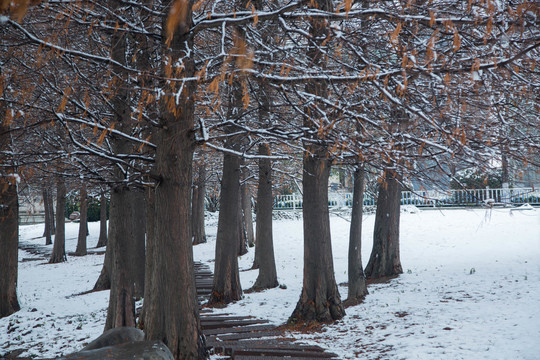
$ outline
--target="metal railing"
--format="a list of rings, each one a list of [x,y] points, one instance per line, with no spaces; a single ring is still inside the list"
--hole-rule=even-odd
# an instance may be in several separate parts
[[[486,188],[484,189],[434,190],[402,191],[401,200],[401,205],[414,205],[418,207],[448,207],[489,206],[513,206],[527,204],[536,205],[540,205],[540,191],[533,188]],[[302,209],[302,195],[296,194],[289,195],[276,195],[274,198],[274,210],[289,210]],[[352,193],[345,193],[333,192],[329,194],[329,206],[334,207],[348,207],[352,206]],[[364,193],[364,205],[376,205],[376,197],[372,194]]]

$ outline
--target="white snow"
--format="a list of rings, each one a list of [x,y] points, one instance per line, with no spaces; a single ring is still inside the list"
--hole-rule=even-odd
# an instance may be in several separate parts
[[[388,283],[368,286],[370,293],[362,304],[346,309],[347,315],[343,320],[324,326],[320,332],[287,334],[308,343],[318,344],[346,359],[538,359],[540,331],[540,212],[537,208],[521,211],[493,208],[470,210],[425,210],[401,213],[401,257],[404,273]],[[68,263],[49,265],[44,260],[19,262],[19,298],[22,309],[14,315],[0,320],[0,355],[19,348],[29,349],[23,355],[51,357],[79,350],[83,344],[102,333],[108,302],[108,291],[76,296],[72,295],[91,289],[101,270],[103,255],[89,255],[85,257],[68,257]],[[259,293],[246,294],[243,300],[215,312],[258,316],[282,325],[293,311],[301,291],[303,266],[302,220],[292,218],[274,221],[275,254],[279,281],[286,289],[278,288]],[[331,220],[335,273],[342,299],[346,298],[348,231],[349,223],[343,217],[333,216]],[[207,217],[209,242],[194,247],[194,259],[213,265],[217,215]],[[252,250],[239,259],[243,289],[250,288],[257,276],[257,270],[250,270],[254,254]],[[363,261],[366,266],[370,254],[374,215],[368,213],[363,220]],[[44,243],[42,225],[21,226],[21,242]],[[70,223],[67,227],[67,252],[75,250],[78,224]],[[99,223],[90,223],[89,247],[95,245],[99,231]],[[20,259],[34,257],[21,250]]]

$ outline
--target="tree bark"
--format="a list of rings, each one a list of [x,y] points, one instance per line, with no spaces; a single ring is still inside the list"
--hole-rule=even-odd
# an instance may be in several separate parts
[[[289,320],[292,323],[307,323],[312,321],[325,322],[341,319],[345,314],[335,279],[331,243],[328,201],[328,182],[330,167],[326,146],[316,145],[309,145],[304,155],[303,188],[303,216],[304,238],[304,274],[303,287],[299,302]]]
[[[194,200],[192,209],[193,219],[193,244],[197,244],[206,243],[207,239],[205,233],[205,209],[206,179],[206,168],[204,156],[201,156],[201,163],[198,167],[198,177],[196,181],[196,195]]]
[[[87,211],[88,208],[87,203],[87,193],[86,184],[82,184],[80,192],[80,222],[77,245],[75,253],[78,256],[82,256],[87,254],[87,237],[88,229],[87,216],[88,218]]]
[[[49,205],[48,209],[50,222],[50,228],[51,236],[55,235],[56,233],[56,224],[55,220],[54,203],[53,192],[50,188],[48,191],[49,203],[48,201]]]
[[[106,198],[104,194],[102,194],[100,198],[100,230],[98,242],[96,246],[96,248],[102,247],[107,245],[107,202]]]
[[[129,186],[126,177],[127,171],[123,171],[119,163],[114,169],[114,177],[118,185],[113,187],[110,201],[109,222],[110,226],[109,230],[110,270],[109,274],[111,287],[105,330],[123,326],[135,326],[134,276],[132,263],[134,258],[133,200],[134,192]],[[130,98],[126,83],[128,75],[123,67],[116,64],[126,64],[126,60],[128,49],[126,34],[116,30],[111,37],[111,57],[115,62],[111,67],[115,78],[113,79],[114,95],[111,100],[112,108],[115,115],[116,129],[124,133],[130,134],[134,125],[131,118]],[[132,153],[132,145],[123,137],[112,135],[110,140],[114,153],[119,155]],[[121,2],[117,0],[112,2],[112,8],[116,9],[122,6]]]
[[[160,100],[160,125],[156,140],[155,174],[160,179],[155,190],[154,216],[155,228],[151,236],[152,270],[151,278],[152,288],[158,295],[149,297],[149,303],[145,305],[145,332],[148,340],[162,340],[168,347],[176,359],[203,359],[208,357],[203,333],[200,326],[199,311],[195,285],[190,208],[192,179],[192,165],[195,142],[194,135],[194,108],[195,82],[188,81],[182,84],[171,82],[164,84],[164,94]],[[176,78],[193,77],[195,71],[193,58],[190,56],[193,43],[190,32],[192,17],[192,1],[188,1],[179,16],[174,34],[167,33],[167,18],[162,25],[164,44],[164,58],[169,58],[168,64],[182,63],[183,69],[172,69]],[[172,5],[168,6],[169,13]]]
[[[357,304],[362,301],[368,293],[362,262],[361,251],[363,205],[364,185],[364,170],[362,166],[357,166],[354,172],[353,195],[353,199],[351,219],[350,230],[348,256],[348,297],[344,304],[349,305]]]
[[[366,267],[365,272],[367,279],[377,279],[396,276],[403,272],[400,260],[399,241],[399,227],[400,213],[401,187],[398,176],[393,170],[386,169],[384,175],[384,181],[380,184],[375,219],[373,242],[373,246],[369,261]]]
[[[259,178],[257,194],[257,208],[256,221],[257,247],[259,254],[264,254],[258,258],[259,272],[258,276],[253,286],[253,289],[260,290],[278,286],[277,274],[274,254],[272,221],[272,209],[273,205],[272,186],[272,176],[271,161],[265,157],[258,160],[259,170]],[[259,155],[270,155],[270,147],[267,143],[259,145]]]
[[[45,245],[50,245],[52,244],[51,223],[51,219],[49,210],[50,206],[49,203],[51,199],[49,195],[48,190],[44,187],[42,191],[42,194],[44,206],[44,223],[45,221],[44,227],[45,227],[43,236],[45,237]]]
[[[218,222],[218,228],[216,242],[216,250],[213,288],[209,304],[224,304],[239,300],[242,298],[242,291],[239,276],[238,261],[237,257],[239,249],[239,216],[240,168],[240,158],[231,154],[225,152],[223,162],[223,174],[220,198],[220,208]]]
[[[330,156],[327,146],[319,143],[325,140],[320,139],[318,135],[313,135],[313,141],[304,142],[303,171],[303,215],[304,237],[304,276],[302,293],[295,309],[289,320],[292,323],[305,323],[313,321],[324,322],[341,319],[345,314],[335,279],[331,244],[328,202],[328,181],[330,170]],[[313,65],[325,69],[327,58],[325,48],[329,51],[325,43],[330,35],[327,21],[322,18],[310,18],[310,34],[314,40],[309,46],[307,56]],[[305,126],[315,130],[313,123],[319,121],[319,111],[324,111],[324,104],[314,103],[306,108]],[[313,80],[306,83],[306,91],[317,96],[324,98],[328,96],[329,85],[324,81]],[[325,0],[313,0],[310,4],[317,9],[332,12],[333,8],[332,2]]]
[[[57,181],[57,191],[56,214],[56,224],[57,226],[54,241],[52,254],[49,263],[58,263],[63,262],[67,260],[65,250],[65,215],[66,189],[65,183],[63,178],[59,178]]]
[[[0,167],[0,318],[8,316],[20,309],[17,297],[18,255],[18,200],[16,174],[12,168],[6,167],[4,168]],[[0,150],[7,148],[11,142],[9,132],[3,126],[1,117],[0,120]],[[4,158],[0,162],[4,163]]]
[[[131,227],[133,228],[134,248],[134,256],[131,262],[134,284],[134,294],[135,298],[141,298],[144,296],[145,276],[145,267],[146,225],[146,203],[144,189],[136,189],[133,193],[133,203],[132,208],[134,212],[132,218],[133,223]]]
[[[133,204],[132,198],[134,193],[123,184],[112,190],[110,205],[110,220],[109,246],[112,250],[110,254],[111,258],[110,280],[111,286],[105,331],[117,327],[128,326],[135,327],[135,311],[133,271],[132,266],[134,250],[133,241],[133,212],[131,208]]]
[[[242,206],[241,189],[239,192],[237,211],[238,211],[237,221],[238,231],[239,236],[238,237],[238,256],[242,256],[248,253],[248,249],[247,242],[246,229],[246,225],[243,212]]]
[[[253,228],[253,218],[252,209],[251,196],[249,186],[247,179],[249,175],[249,171],[245,167],[242,171],[244,180],[243,184],[241,186],[241,199],[242,203],[243,219],[245,230],[245,234],[248,247],[255,247],[255,238]]]

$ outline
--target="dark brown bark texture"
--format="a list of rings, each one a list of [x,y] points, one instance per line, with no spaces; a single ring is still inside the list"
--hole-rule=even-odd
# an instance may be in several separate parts
[[[291,323],[326,322],[341,319],[345,314],[335,279],[333,265],[328,204],[328,181],[330,169],[329,151],[325,145],[305,141],[305,146],[303,162],[303,215],[304,237],[304,275],[302,293],[295,309],[289,320]],[[323,19],[311,18],[310,23],[310,34],[316,43],[309,46],[307,55],[311,62],[323,68],[325,67],[324,43],[330,35],[327,22]],[[306,84],[306,91],[326,99],[329,86],[326,82],[312,80]],[[306,108],[306,114],[312,118],[305,117],[305,126],[313,128],[313,122],[318,122],[319,114],[321,104],[314,104]],[[315,0],[310,3],[315,8],[326,11],[333,11],[332,1],[324,0]],[[315,142],[323,139],[314,139]]]
[[[403,272],[400,259],[399,238],[400,205],[401,197],[401,187],[398,176],[393,170],[386,169],[384,176],[384,181],[380,184],[375,219],[373,242],[373,246],[369,261],[366,267],[365,272],[367,279],[375,279],[396,276]]]
[[[134,245],[133,258],[131,262],[134,285],[134,294],[135,298],[141,298],[144,296],[145,276],[145,256],[146,228],[146,203],[144,189],[137,189],[133,192],[132,201],[133,201],[132,208],[133,214],[131,218],[133,222],[132,226],[133,230],[133,235]]]
[[[160,98],[160,128],[155,139],[157,146],[155,162],[155,172],[160,180],[155,189],[154,216],[155,229],[151,231],[152,274],[150,274],[152,289],[157,295],[144,300],[150,302],[145,305],[145,331],[147,339],[164,341],[176,359],[202,359],[208,356],[200,324],[198,303],[196,294],[193,259],[191,220],[191,203],[192,167],[194,144],[194,101],[195,85],[192,81],[181,85],[175,82],[165,85],[165,95]],[[181,60],[184,68],[177,78],[193,76],[195,70],[193,59],[186,55],[194,42],[189,33],[192,15],[191,11],[192,1],[188,1],[185,17],[178,20],[178,26],[173,35],[165,33],[167,17],[162,25],[164,31],[163,38],[169,40],[168,47],[164,44],[164,57],[170,57],[169,63],[174,64]],[[173,95],[179,91],[179,86],[183,86],[178,102]]]
[[[363,200],[364,194],[364,169],[358,165],[354,172],[353,199],[349,240],[348,259],[348,296],[345,304],[352,304],[361,302],[368,293],[365,275],[363,269],[361,254],[362,234]]]
[[[252,289],[261,290],[278,286],[277,274],[274,253],[273,239],[272,218],[273,197],[272,194],[272,176],[271,161],[265,157],[258,160],[259,172],[259,178],[257,194],[257,206],[256,221],[257,247],[259,254],[258,264],[259,266],[259,273]],[[261,144],[259,147],[259,154],[264,155],[270,155],[270,148],[268,144]]]
[[[289,320],[292,323],[307,323],[312,321],[325,322],[341,319],[345,314],[335,279],[331,243],[328,203],[328,182],[330,166],[326,147],[318,145],[308,146],[304,159],[303,182],[303,216],[304,238],[304,276],[302,292],[296,307]]]
[[[60,178],[57,181],[57,191],[56,214],[56,231],[53,245],[53,249],[51,257],[48,263],[58,263],[66,261],[65,244],[65,216],[66,188],[65,184],[64,179]]]
[[[246,179],[247,179],[249,175],[249,171],[247,168],[243,168],[242,173],[244,181],[241,187],[241,196],[244,227],[247,245],[250,247],[254,247],[255,243],[255,239],[253,227],[253,217],[252,210],[251,195],[249,187],[249,184]]]
[[[239,231],[239,206],[240,186],[239,182],[240,176],[240,161],[238,157],[225,152],[223,162],[223,174],[220,198],[220,208],[218,222],[218,228],[216,242],[216,251],[213,288],[209,304],[216,304],[229,303],[235,301],[240,300],[242,296],[242,291],[239,276],[238,261],[237,257],[239,249],[239,240],[240,236]]]
[[[16,292],[17,288],[18,254],[18,199],[16,179],[10,169],[6,167],[0,174],[0,318],[10,315],[20,309]],[[7,136],[0,136],[0,147],[7,146],[10,142],[5,140],[9,139],[9,135]],[[3,131],[2,124],[0,118],[0,135]]]
[[[102,194],[100,198],[100,231],[97,245],[96,246],[97,248],[102,247],[107,245],[107,202],[106,198],[104,194]]]
[[[51,245],[52,243],[51,224],[50,207],[49,203],[51,200],[48,190],[45,188],[43,188],[42,193],[44,208],[44,232],[43,237],[45,237],[45,245]]]
[[[206,166],[204,163],[204,156],[202,156],[202,163],[198,167],[198,176],[196,180],[193,195],[192,211],[193,221],[193,244],[197,244],[206,243],[205,224],[205,212],[206,176]]]
[[[79,256],[86,255],[87,253],[87,235],[88,231],[87,214],[87,192],[86,185],[82,184],[80,192],[80,223],[78,236],[78,240],[76,249],[75,254]]]
[[[135,327],[135,307],[132,264],[134,251],[133,240],[133,224],[131,207],[133,192],[124,186],[120,186],[112,190],[110,205],[110,222],[109,247],[111,247],[110,260],[110,275],[111,289],[105,330],[117,327],[128,326]]]
[[[123,326],[135,326],[134,276],[132,266],[134,255],[133,203],[134,191],[125,184],[125,173],[117,165],[114,170],[114,175],[119,185],[112,189],[110,204],[109,219],[110,224],[109,233],[110,267],[109,271],[111,288],[105,330]],[[115,95],[111,100],[112,108],[115,114],[116,128],[124,133],[129,133],[134,125],[131,119],[130,99],[125,82],[127,75],[122,66],[116,64],[126,64],[127,43],[126,36],[123,32],[114,32],[111,37],[111,57],[116,63],[111,66],[114,76]],[[114,152],[118,154],[129,154],[133,146],[125,139],[118,136],[112,136],[110,141]],[[115,9],[122,6],[120,1],[113,1],[111,6]]]
[[[242,256],[248,253],[248,248],[247,243],[246,228],[246,224],[244,220],[242,205],[241,193],[241,189],[239,193],[237,210],[238,212],[237,220],[238,232],[239,235],[238,240],[238,256]]]

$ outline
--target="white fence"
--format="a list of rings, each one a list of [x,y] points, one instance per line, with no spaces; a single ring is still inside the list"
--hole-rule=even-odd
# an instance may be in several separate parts
[[[532,188],[509,188],[505,189],[501,188],[493,189],[488,188],[484,189],[439,190],[419,191],[403,191],[401,196],[401,205],[414,205],[420,207],[439,207],[495,205],[506,206],[522,205],[523,204],[540,205],[540,191]],[[303,204],[301,195],[297,194],[290,195],[278,195],[274,197],[274,209],[279,210],[290,210],[301,209]],[[329,206],[339,207],[352,206],[352,193],[329,193]],[[376,197],[374,194],[364,193],[364,205],[376,205]]]

